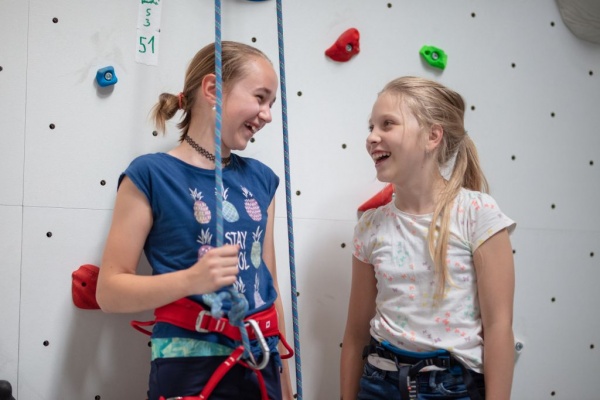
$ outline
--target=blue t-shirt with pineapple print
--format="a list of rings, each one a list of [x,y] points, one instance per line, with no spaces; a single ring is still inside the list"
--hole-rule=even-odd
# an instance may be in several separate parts
[[[216,196],[215,171],[198,168],[166,153],[155,153],[141,156],[132,161],[120,178],[119,184],[126,175],[146,197],[152,209],[153,224],[144,246],[144,252],[155,274],[161,274],[188,268],[211,246],[216,247]],[[232,154],[230,164],[222,170],[223,198],[222,204],[224,244],[236,244],[240,247],[238,265],[239,273],[234,287],[248,299],[249,315],[272,306],[277,296],[272,277],[262,258],[262,250],[268,217],[267,210],[273,199],[280,179],[269,167],[256,160]],[[154,327],[153,338],[185,337],[211,341],[223,342],[222,338],[216,338],[211,334],[203,334],[178,328],[169,324],[159,323]],[[201,296],[191,296],[193,300],[202,303]],[[230,304],[224,303],[224,312],[230,308]]]

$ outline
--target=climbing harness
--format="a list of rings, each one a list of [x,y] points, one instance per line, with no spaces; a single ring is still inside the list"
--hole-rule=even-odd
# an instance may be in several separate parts
[[[468,369],[449,352],[445,350],[437,350],[429,352],[411,352],[400,349],[392,345],[386,341],[380,343],[373,339],[368,345],[364,347],[362,355],[363,359],[373,354],[386,359],[394,361],[398,371],[399,381],[399,388],[402,398],[412,400],[417,399],[417,389],[416,378],[419,371],[428,366],[434,366],[444,369],[457,369],[461,371],[464,383],[471,400],[484,400],[476,388],[474,380]]]
[[[280,356],[283,360],[293,356],[293,351],[279,330],[276,308],[272,306],[265,310],[254,314],[244,320],[244,330],[250,340],[257,340],[262,352],[261,362],[257,362],[251,352],[247,361],[242,360],[245,350],[243,344],[237,347],[217,369],[207,383],[199,396],[191,396],[177,397],[173,399],[185,399],[192,400],[207,399],[219,382],[231,368],[237,364],[253,369],[257,375],[261,394],[263,400],[268,400],[265,383],[260,371],[269,363],[270,350],[265,338],[277,336],[289,353]],[[153,321],[131,321],[132,328],[151,336],[151,332],[143,327],[151,326],[158,322],[168,323],[189,330],[204,333],[219,333],[232,340],[240,342],[242,338],[242,334],[237,326],[232,325],[228,318],[216,318],[200,304],[185,298],[156,309],[154,314],[155,318]]]

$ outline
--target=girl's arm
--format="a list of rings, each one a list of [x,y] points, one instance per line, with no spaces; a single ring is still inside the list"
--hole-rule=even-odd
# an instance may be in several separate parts
[[[268,209],[268,219],[265,234],[263,248],[263,259],[269,270],[272,276],[274,287],[277,293],[277,298],[275,301],[275,305],[277,312],[279,329],[283,337],[286,337],[285,326],[285,321],[282,303],[278,283],[275,254],[274,239],[274,226],[275,200],[274,198]],[[282,360],[283,369],[281,377],[282,394],[284,400],[293,400],[293,393],[289,371],[288,360]],[[280,343],[279,348],[280,354],[287,354],[287,350]]]
[[[514,290],[515,282],[512,248],[507,230],[503,229],[483,243],[475,252],[474,256],[484,336],[484,352],[483,356],[486,393],[486,400],[510,399],[514,367],[514,339],[512,327]]]
[[[99,274],[96,297],[101,309],[106,312],[136,312],[156,308],[193,294],[209,293],[235,282],[238,269],[238,247],[229,245],[209,251],[201,260],[188,269],[171,273],[149,276],[136,276],[136,270],[146,238],[151,228],[153,221],[151,209],[146,197],[141,193],[129,178],[125,176],[119,188],[113,213],[113,218],[106,244]]]
[[[356,400],[359,388],[359,382],[362,375],[364,364],[362,357],[362,349],[370,342],[370,321],[375,314],[376,294],[377,296],[376,281],[373,265],[362,262],[353,256],[352,265],[352,280],[347,321],[342,345],[340,375],[341,398],[345,400]]]

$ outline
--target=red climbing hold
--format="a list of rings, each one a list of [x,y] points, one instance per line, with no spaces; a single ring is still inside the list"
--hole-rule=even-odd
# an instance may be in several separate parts
[[[349,61],[354,55],[358,54],[360,50],[359,41],[360,35],[358,30],[354,28],[350,28],[340,35],[334,44],[325,51],[326,56],[335,61],[344,62]]]
[[[100,308],[96,300],[96,290],[99,268],[96,266],[89,264],[81,265],[77,270],[72,273],[72,296],[75,306],[82,309],[98,309]]]
[[[358,209],[359,213],[375,208],[379,207],[388,203],[391,201],[393,192],[394,192],[394,188],[392,184],[387,184],[382,190],[377,193],[372,197],[361,205],[360,205]]]

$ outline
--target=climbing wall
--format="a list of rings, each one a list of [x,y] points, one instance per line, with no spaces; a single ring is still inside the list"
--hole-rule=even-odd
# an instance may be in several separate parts
[[[556,4],[544,0],[491,2],[455,1],[304,0],[284,2],[284,16],[292,191],[304,399],[338,398],[339,357],[350,285],[352,236],[357,207],[383,187],[364,148],[370,110],[377,93],[390,79],[403,75],[418,75],[438,80],[464,94],[467,104],[466,126],[477,146],[494,195],[503,211],[519,223],[513,239],[517,276],[514,329],[519,348],[512,396],[517,399],[596,399],[600,384],[593,374],[600,369],[600,324],[595,312],[600,296],[595,284],[600,278],[600,130],[600,45],[576,38],[563,23]],[[156,135],[146,117],[160,92],[180,92],[187,62],[201,46],[213,40],[214,24],[212,1],[111,1],[95,2],[3,0],[0,4],[0,246],[0,378],[10,381],[17,399],[145,399],[149,359],[148,339],[130,328],[128,320],[149,318],[150,314],[112,315],[73,307],[71,296],[71,273],[83,264],[99,265],[113,205],[118,175],[136,155],[169,150],[178,138],[173,122],[166,137]],[[283,179],[277,196],[276,245],[280,283],[287,311],[291,310],[280,101],[273,108],[274,120],[242,154],[263,160]],[[278,63],[275,1],[223,0],[223,38],[256,45]],[[323,54],[350,27],[360,32],[360,52],[345,62],[336,62]],[[446,69],[433,68],[418,54],[423,45],[436,46],[448,54]],[[118,83],[102,87],[95,81],[97,70],[112,66]],[[140,273],[150,273],[146,260],[141,260]],[[291,340],[291,312],[287,314],[287,332]]]

